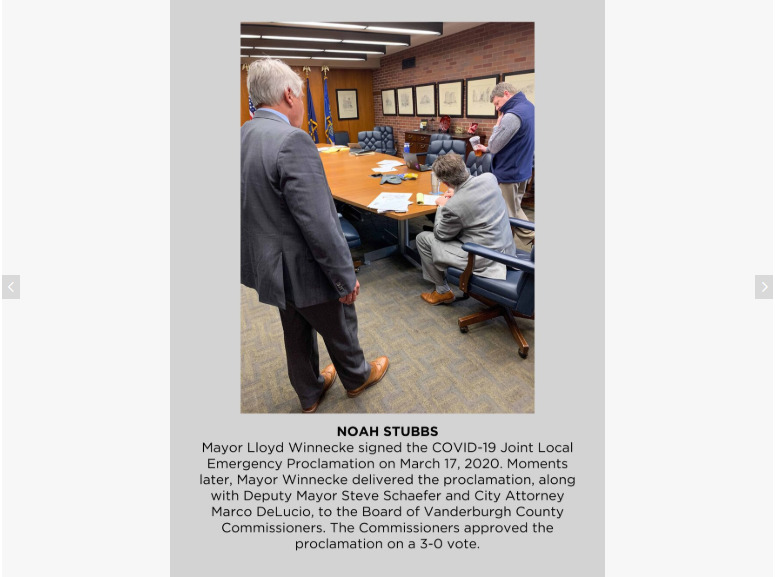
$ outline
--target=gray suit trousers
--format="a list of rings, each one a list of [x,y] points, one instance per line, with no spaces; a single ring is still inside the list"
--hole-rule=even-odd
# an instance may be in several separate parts
[[[417,250],[420,256],[423,274],[423,278],[433,283],[438,288],[447,285],[446,278],[446,268],[451,264],[458,266],[460,263],[444,263],[436,264],[433,257],[433,246],[443,242],[435,238],[434,233],[429,231],[423,231],[418,234],[415,240]],[[459,241],[447,241],[454,243],[458,246],[463,246]]]
[[[322,391],[324,380],[320,373],[317,333],[322,337],[332,362],[345,389],[352,390],[362,385],[369,378],[371,367],[365,360],[358,338],[357,317],[354,305],[345,305],[337,301],[328,302],[298,309],[294,303],[286,300],[286,310],[279,309],[283,329],[289,379],[299,398],[303,408],[308,408],[318,400]]]
[[[519,183],[499,183],[500,188],[510,216],[516,218],[529,221],[521,206],[521,203],[530,179]],[[535,231],[517,228],[513,228],[513,234],[515,242],[519,247],[519,241],[525,244],[530,245],[534,244]]]

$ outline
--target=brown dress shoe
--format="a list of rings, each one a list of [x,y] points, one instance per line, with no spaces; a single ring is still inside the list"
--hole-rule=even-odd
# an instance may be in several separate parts
[[[449,303],[454,301],[455,297],[452,291],[450,291],[443,293],[439,293],[435,291],[428,293],[422,293],[421,298],[430,304],[434,306],[441,304]]]
[[[331,387],[335,379],[337,374],[333,364],[330,364],[321,371],[321,374],[324,378],[324,386],[320,396],[316,402],[308,408],[302,410],[302,412],[308,414],[316,412],[319,405],[326,393]]]
[[[386,356],[381,356],[371,362],[371,371],[369,376],[365,383],[356,389],[347,391],[347,397],[354,398],[361,394],[364,390],[380,381],[386,373],[390,362]]]

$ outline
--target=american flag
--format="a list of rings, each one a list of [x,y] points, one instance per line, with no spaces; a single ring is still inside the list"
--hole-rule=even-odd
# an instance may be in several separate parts
[[[249,109],[251,120],[254,116],[255,108],[249,96]]]

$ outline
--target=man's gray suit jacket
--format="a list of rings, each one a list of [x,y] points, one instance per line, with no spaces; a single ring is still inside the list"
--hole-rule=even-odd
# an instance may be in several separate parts
[[[437,211],[434,227],[434,237],[442,242],[433,243],[432,248],[433,261],[437,268],[449,266],[463,269],[467,266],[468,254],[461,247],[463,243],[472,242],[505,254],[515,254],[515,249],[507,209],[495,176],[490,173],[484,173],[476,177],[471,177],[459,187],[445,205]],[[477,256],[474,270],[476,274],[489,278],[506,279],[506,265]]]
[[[257,290],[261,302],[285,309],[286,298],[301,308],[336,300],[354,291],[356,280],[352,260],[344,237],[318,151],[309,135],[271,112],[259,109],[252,120],[245,123],[241,130],[241,195],[242,207],[241,236],[241,283]]]

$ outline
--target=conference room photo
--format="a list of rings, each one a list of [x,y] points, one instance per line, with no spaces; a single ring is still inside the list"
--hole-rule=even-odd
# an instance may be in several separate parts
[[[535,236],[535,43],[533,22],[242,22],[240,29],[241,390],[240,412],[283,414],[481,414],[534,413],[535,385]]]

